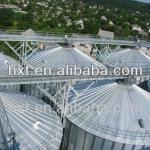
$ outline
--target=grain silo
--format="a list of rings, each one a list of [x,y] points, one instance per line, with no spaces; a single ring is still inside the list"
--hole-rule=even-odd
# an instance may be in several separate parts
[[[13,73],[15,73],[14,69],[18,70],[16,69],[19,67],[21,67],[20,63],[18,62],[14,59],[8,56],[3,54],[4,53],[0,53],[0,77],[6,77],[10,75],[16,75]],[[7,90],[5,89],[10,90],[15,90],[19,91],[20,90],[20,86],[18,85],[0,85],[0,90]]]
[[[49,50],[41,51],[34,54],[27,58],[27,64],[29,64],[31,68],[44,67],[56,67],[54,68],[61,67],[65,67],[65,65],[78,65],[82,67],[87,66],[91,66],[91,64],[96,63],[98,63],[95,60],[78,50],[79,49],[74,48],[70,48],[56,47],[56,48]]]
[[[16,149],[23,150],[59,150],[62,136],[62,125],[60,119],[50,106],[46,104],[42,101],[33,97],[25,95],[23,95],[19,93],[10,93],[0,92],[0,97],[5,109],[7,115],[12,129],[15,134],[16,142]],[[5,122],[4,121],[1,123],[3,124]],[[0,120],[4,119],[2,117]],[[4,129],[7,130],[7,128]],[[7,133],[6,136],[8,136]]]
[[[150,66],[150,57],[144,53],[140,50],[136,49],[123,49],[119,50],[117,52],[113,52],[108,56],[106,58],[103,62],[109,66],[114,67],[134,67],[149,68]]]
[[[91,67],[92,64],[101,64],[88,56],[77,49],[75,48],[64,48],[59,46],[59,47],[54,48],[49,50],[40,51],[31,55],[28,57],[27,58],[27,64],[29,64],[30,68],[33,69],[40,67],[43,68],[49,68],[54,71],[57,71],[58,68],[63,68],[65,69],[68,64],[68,67],[72,66],[73,67],[75,65],[81,68],[86,67]],[[51,93],[55,94],[56,90],[59,85],[63,84],[65,83],[51,83],[47,84],[41,84],[41,86],[46,88],[47,87],[49,88]],[[43,96],[43,95],[37,88],[36,90],[36,85],[29,85],[30,87],[32,86],[32,88],[27,88],[26,87],[28,93],[32,93],[32,95],[38,95],[41,99]],[[33,90],[31,91],[30,89],[31,89]]]
[[[68,109],[65,132],[63,140],[63,150],[146,150],[150,149],[150,110],[149,112],[150,104],[150,93],[147,92],[135,85],[119,83],[111,82],[113,83],[107,83],[101,86],[94,87],[93,83],[92,88],[84,89],[79,90],[79,94],[72,93],[69,99],[70,103]]]
[[[108,57],[107,55],[106,59],[102,62],[112,68],[117,67],[121,68],[126,67],[128,68],[129,74],[130,75],[134,74],[139,74],[139,73],[143,75],[145,74],[147,75],[150,69],[150,57],[145,53],[142,50],[138,49],[121,49],[116,52],[112,52]],[[136,83],[140,83],[144,81],[149,79],[149,77],[142,76],[134,78],[136,79],[135,81]],[[145,83],[147,84],[146,81]]]

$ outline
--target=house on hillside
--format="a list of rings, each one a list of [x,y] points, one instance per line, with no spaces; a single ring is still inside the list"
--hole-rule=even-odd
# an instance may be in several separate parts
[[[138,25],[133,25],[132,28],[133,31],[136,31],[141,32],[142,31],[142,27]]]
[[[113,25],[115,24],[111,21],[109,21],[109,25]]]
[[[0,4],[0,9],[5,8],[9,9],[20,10],[20,8],[15,5],[5,4]]]
[[[35,36],[36,35],[35,31],[31,29],[28,29],[24,32],[22,32],[22,36],[23,35]]]
[[[69,19],[65,22],[67,23],[66,26],[72,26],[72,21],[73,20]]]
[[[101,20],[107,21],[107,20],[106,16],[101,16]]]
[[[109,31],[104,31],[106,30],[99,29],[98,33],[98,37],[99,36],[102,38],[110,39],[114,39],[114,33]]]
[[[143,39],[148,39],[149,36],[147,32],[143,31],[139,31],[141,32],[138,32],[139,38],[145,40]]]
[[[74,22],[76,23],[74,24],[79,25],[78,29],[84,29],[84,21],[83,20],[79,20]]]

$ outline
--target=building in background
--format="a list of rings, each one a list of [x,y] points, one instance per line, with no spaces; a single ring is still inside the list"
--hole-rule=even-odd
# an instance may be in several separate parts
[[[114,33],[109,31],[104,31],[106,30],[99,29],[98,33],[98,37],[99,36],[102,38],[110,39],[114,39]]]

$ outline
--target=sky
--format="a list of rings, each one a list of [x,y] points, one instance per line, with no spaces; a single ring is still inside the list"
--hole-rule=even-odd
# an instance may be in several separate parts
[[[147,3],[150,3],[150,0],[136,0],[139,1]]]

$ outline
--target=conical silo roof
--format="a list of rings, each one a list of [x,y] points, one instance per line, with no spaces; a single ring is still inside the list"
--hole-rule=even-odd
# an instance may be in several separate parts
[[[56,113],[52,110],[50,106],[46,104],[42,101],[33,97],[20,94],[12,93],[8,93],[0,92],[0,96],[4,106],[10,123],[12,128],[15,133],[16,137],[16,141],[18,149],[28,150],[32,149],[41,150],[41,149],[46,150],[58,150],[60,146],[62,135],[62,125],[60,120]]]
[[[53,67],[51,66],[58,67],[65,67],[65,65],[75,65],[84,67],[91,66],[91,64],[93,64],[98,63],[99,66],[101,64],[99,63],[93,59],[85,54],[83,53],[79,50],[75,48],[68,48],[58,47],[56,48],[51,50],[47,50],[39,52],[35,53],[37,54],[31,55],[31,56],[27,58],[27,64],[28,64],[34,68],[39,67]]]
[[[14,59],[10,57],[5,55],[2,53],[0,53],[0,76],[5,76],[9,75],[9,65],[12,69],[13,71],[14,67],[16,70],[16,68],[21,66],[19,62],[18,62]]]
[[[92,134],[105,139],[116,142],[137,145],[150,145],[150,110],[149,112],[150,104],[150,93],[147,92],[135,85],[128,85],[120,84],[113,82],[115,83],[108,83],[104,85],[100,86],[96,86],[95,88],[90,88],[82,91],[79,95],[71,94],[69,107],[67,117],[71,122],[80,128]]]
[[[110,66],[115,67],[136,67],[149,68],[150,66],[150,57],[145,54],[140,50],[130,49],[123,49],[125,50],[120,50],[116,52],[114,52],[107,57],[104,61],[104,63]]]

